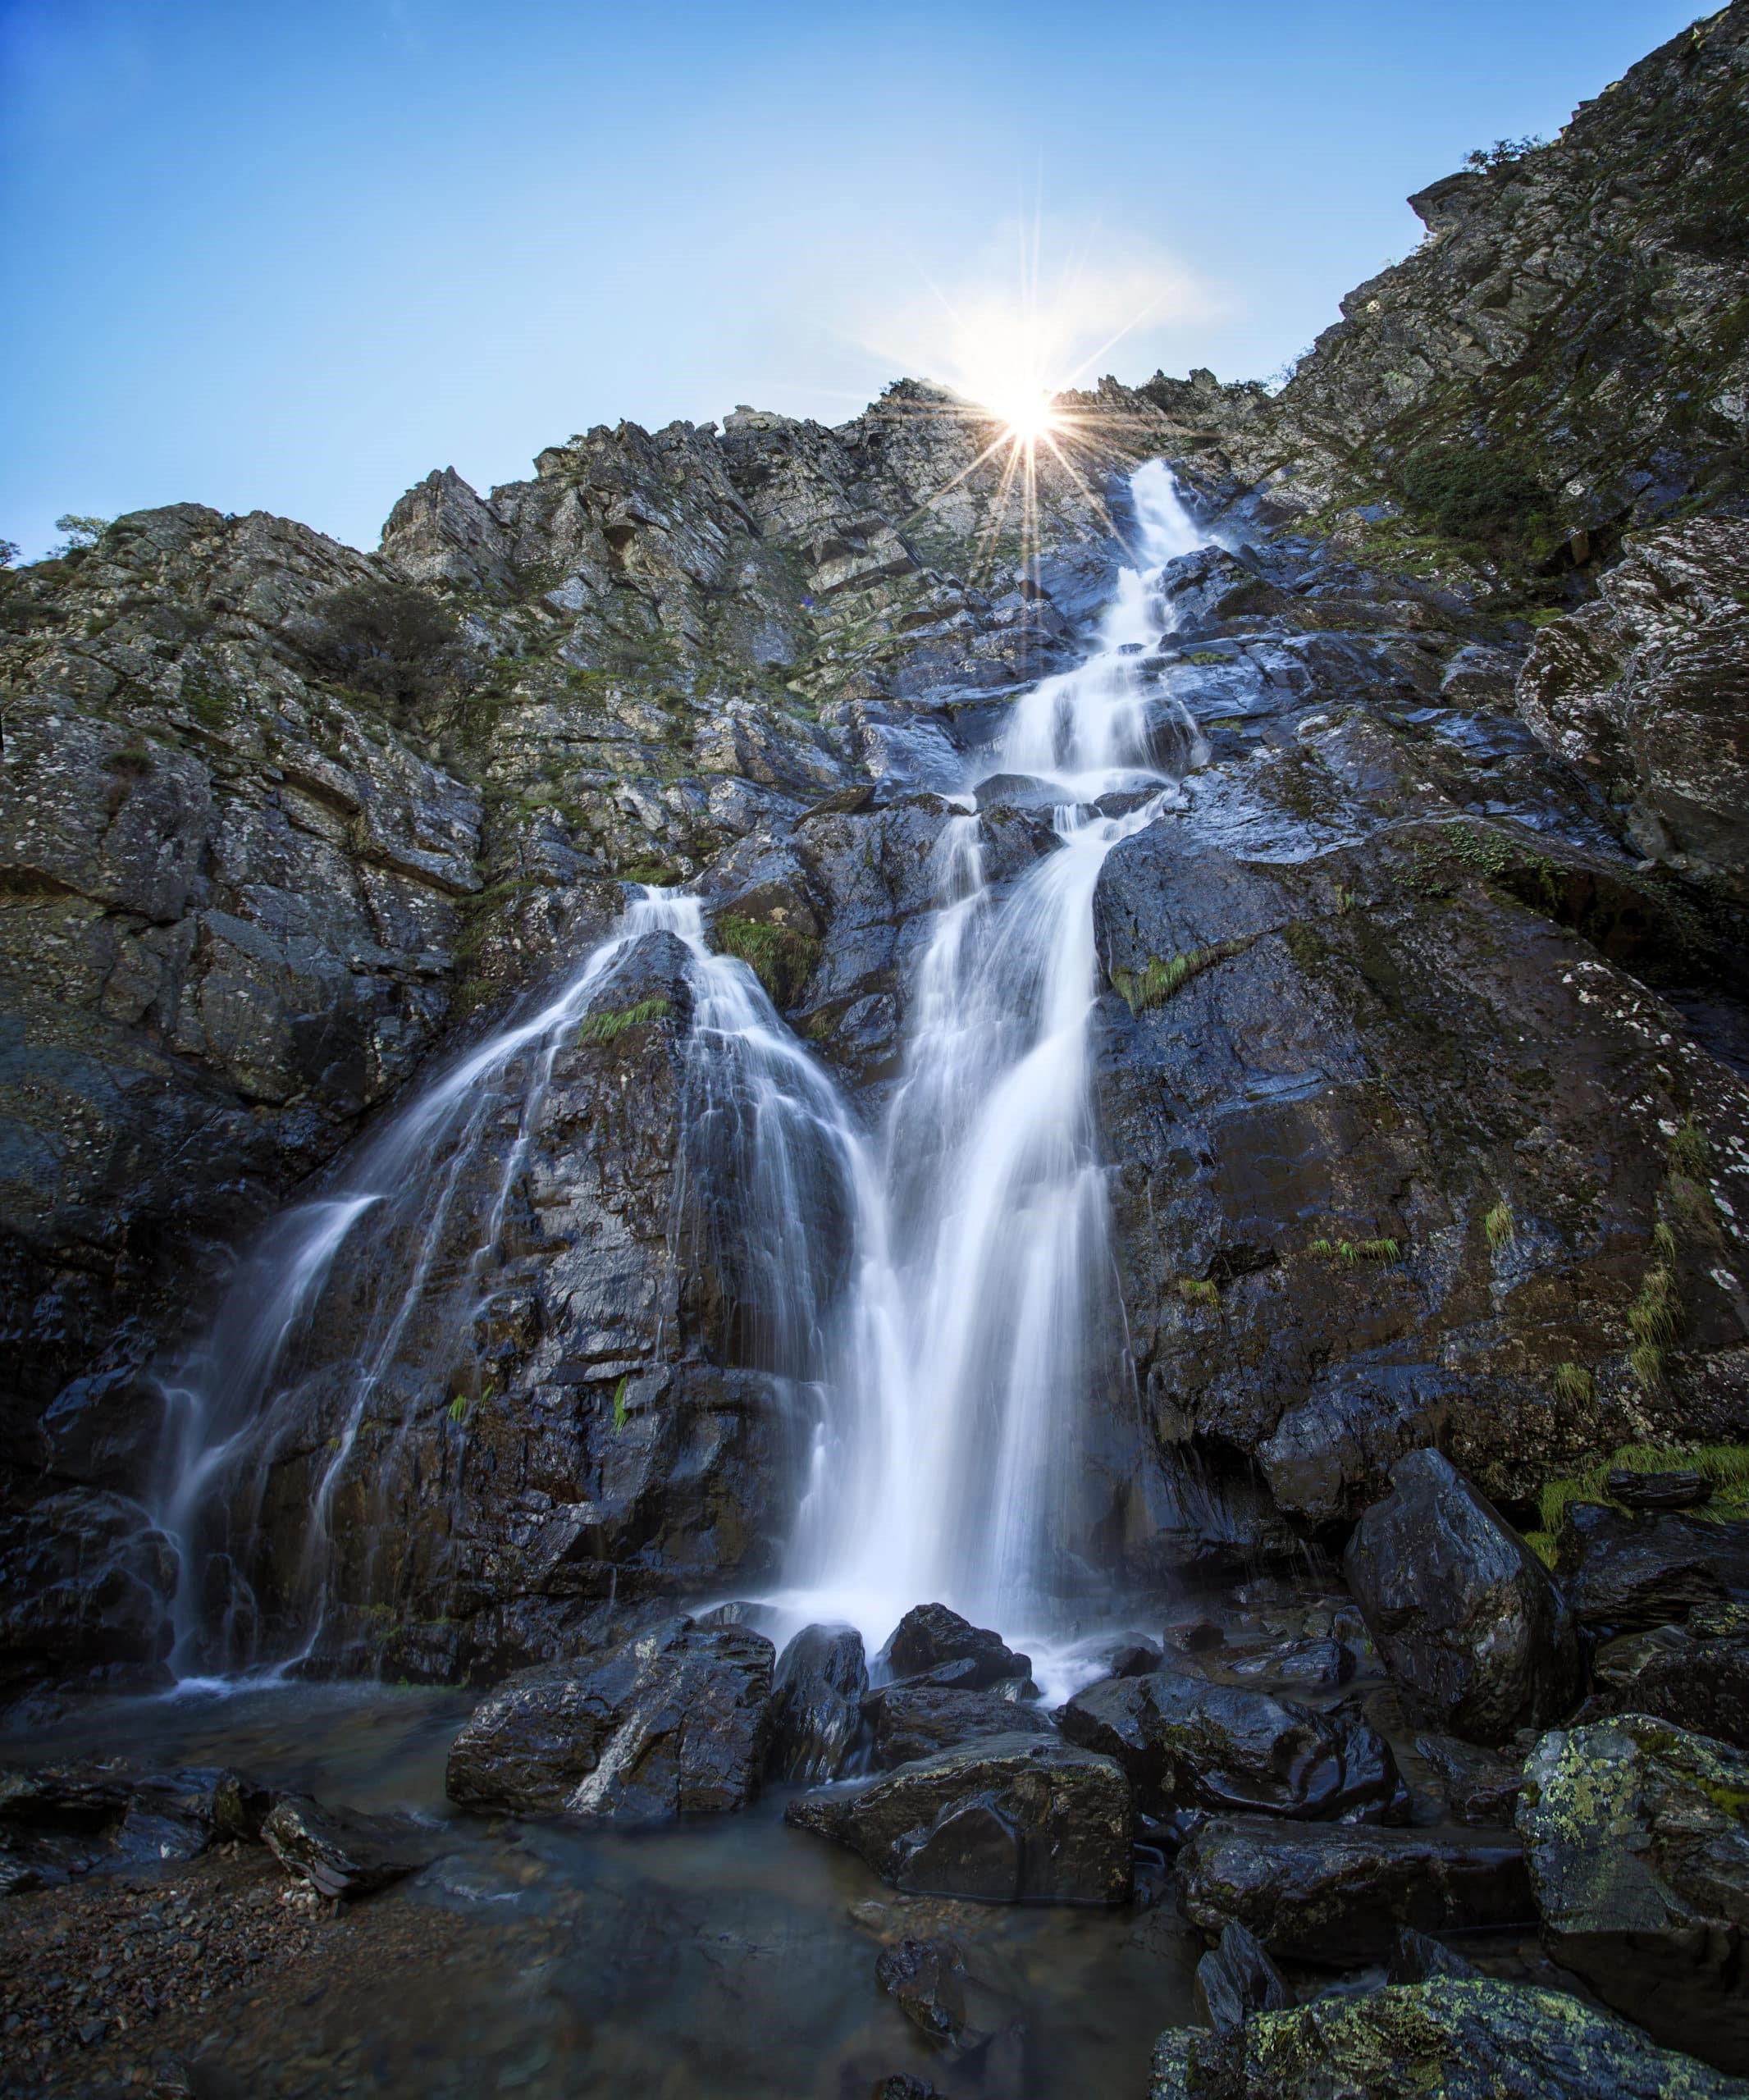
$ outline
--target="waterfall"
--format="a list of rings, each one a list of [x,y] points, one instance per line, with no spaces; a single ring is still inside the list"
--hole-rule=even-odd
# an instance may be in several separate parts
[[[1188,717],[1162,723],[1140,659],[1170,628],[1160,568],[1205,541],[1158,461],[1132,477],[1139,565],[1122,570],[1088,660],[1016,700],[1005,732],[970,771],[969,792],[1002,775],[1025,774],[1047,791],[1057,845],[1003,895],[985,883],[976,815],[951,819],[936,851],[938,908],[911,995],[903,1075],[880,1137],[884,1227],[861,1248],[811,1486],[796,1532],[790,1608],[848,1618],[879,1638],[911,1604],[939,1599],[983,1623],[1045,1630],[1076,1586],[1077,1466],[1087,1395],[1117,1373],[1122,1350],[1091,1089],[1089,1024],[1098,985],[1090,902],[1105,856],[1178,796],[1178,778],[1207,755]]]
[[[878,1641],[910,1605],[938,1598],[986,1623],[1043,1628],[1078,1585],[1076,1461],[1087,1396],[1122,1360],[1091,1088],[1089,1024],[1098,985],[1090,901],[1105,856],[1171,801],[1203,751],[1189,718],[1162,710],[1140,660],[1170,627],[1160,568],[1203,542],[1163,465],[1151,462],[1131,477],[1138,566],[1122,570],[1087,660],[1016,699],[1003,734],[980,756],[934,851],[937,906],[910,998],[902,1074],[879,1132],[865,1133],[826,1069],[782,1023],[747,963],[710,952],[701,900],[647,888],[550,997],[441,1070],[337,1166],[318,1194],[284,1212],[240,1263],[205,1341],[163,1379],[167,1423],[155,1520],[178,1549],[172,1666],[181,1677],[317,1656],[332,1603],[336,1497],[357,1475],[359,1435],[402,1353],[413,1350],[427,1292],[460,1283],[483,1296],[559,1054],[619,958],[652,933],[683,943],[692,1009],[680,1093],[688,1264],[710,1275],[732,1358],[809,1393],[820,1426],[789,1552],[785,1608],[850,1618]],[[1006,889],[987,880],[975,806],[980,788],[1018,773],[1050,808],[1054,847]],[[277,1568],[270,1605],[255,1595],[265,1495],[276,1456],[308,1431],[313,1407],[329,1434],[314,1469],[294,1568]]]

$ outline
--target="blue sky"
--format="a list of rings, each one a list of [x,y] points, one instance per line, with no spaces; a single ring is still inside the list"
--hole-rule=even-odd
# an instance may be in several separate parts
[[[1210,365],[1224,378],[1269,376],[1336,317],[1338,297],[1419,236],[1403,199],[1497,135],[1547,133],[1696,11],[1650,0],[1468,0],[1467,4],[1084,0],[1081,5],[703,6],[504,0],[0,0],[1,394],[11,425],[0,463],[0,534],[41,553],[62,510],[107,515],[179,499],[287,514],[366,546],[404,487],[450,463],[479,486],[524,476],[537,449],[599,422],[719,418],[739,401],[840,421],[906,367],[971,381],[1011,348],[1025,246],[1061,378],[1133,320],[1089,376]]]

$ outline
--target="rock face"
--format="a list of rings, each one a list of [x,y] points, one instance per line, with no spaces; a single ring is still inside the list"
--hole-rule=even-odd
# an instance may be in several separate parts
[[[686,1814],[738,1810],[756,1792],[763,1760],[775,1651],[765,1637],[738,1626],[701,1628],[682,1618],[637,1636],[598,1660],[542,1666],[513,1678],[478,1707],[451,1746],[445,1778],[449,1796],[464,1806],[561,1814],[584,1819],[656,1823]]]
[[[1546,1572],[1524,1542],[1439,1453],[1427,1449],[1401,1459],[1392,1472],[1393,1493],[1361,1518],[1345,1551],[1343,1567],[1375,1641],[1393,1673],[1423,1697],[1456,1733],[1484,1742],[1501,1740],[1521,1723],[1543,1725],[1569,1711],[1580,1689],[1579,1657],[1572,1618]]]
[[[1667,2046],[1680,2045],[1727,2071],[1749,2072],[1749,1759],[1724,1745],[1642,1715],[1629,1715],[1545,1737],[1528,1761],[1518,1819],[1541,1915],[1543,1937],[1551,1955]]]
[[[1749,518],[1704,518],[1634,535],[1620,561],[1600,578],[1598,600],[1539,632],[1518,682],[1518,701],[1522,717],[1549,746],[1611,787],[1614,800],[1628,803],[1632,837],[1647,857],[1722,887],[1740,901],[1749,897]]]
[[[1689,2058],[1653,2047],[1635,2028],[1560,1993],[1485,1979],[1435,1979],[1355,1997],[1329,1997],[1292,2011],[1268,2013],[1238,2029],[1210,2037],[1181,2029],[1162,2035],[1154,2060],[1152,2100],[1323,2100],[1323,2095],[1365,2095],[1368,2100],[1416,2100],[1435,2092],[1447,2100],[1590,2100],[1605,2093],[1631,2100],[1727,2100],[1738,2084]]]
[[[1059,1725],[1071,1741],[1117,1759],[1148,1801],[1167,1810],[1193,1806],[1222,1811],[1262,1810],[1290,1818],[1399,1819],[1407,1814],[1407,1799],[1390,1747],[1375,1732],[1350,1715],[1328,1715],[1258,1692],[1212,1684],[1163,1670],[1139,1678],[1106,1680],[1075,1696],[1059,1713]]]
[[[1273,1954],[1330,1966],[1381,1959],[1389,1954],[1400,1926],[1433,1933],[1467,1926],[1522,1927],[1535,1915],[1523,1850],[1512,1836],[1461,1838],[1427,1831],[1283,1824],[1258,1817],[1212,1819],[1195,1829],[1180,1853],[1179,1869],[1186,1915],[1205,1932],[1214,1935],[1234,1921],[1243,1924]]]
[[[1126,1901],[1130,1890],[1132,1815],[1129,1786],[1116,1761],[1068,1746],[1020,1734],[987,1740],[911,1763],[856,1792],[832,1790],[801,1796],[786,1809],[786,1821],[837,1839],[856,1851],[878,1874],[906,1892],[1001,1901],[1107,1904]]]

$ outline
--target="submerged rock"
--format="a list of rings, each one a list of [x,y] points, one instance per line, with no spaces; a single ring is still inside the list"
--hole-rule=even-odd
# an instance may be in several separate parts
[[[1211,2036],[1182,2029],[1162,2035],[1155,2052],[1151,2100],[1733,2100],[1742,2088],[1691,2059],[1657,2048],[1627,2022],[1596,2011],[1561,1993],[1486,1979],[1441,1977],[1412,1985],[1395,1985],[1361,1997],[1330,1997],[1294,2010],[1265,2013],[1238,2029]]]
[[[1030,1676],[1031,1658],[1010,1650],[996,1632],[974,1628],[969,1622],[939,1603],[917,1606],[904,1616],[876,1659],[887,1677],[897,1679],[927,1674],[937,1675],[939,1682],[951,1681],[938,1674],[952,1669],[952,1683],[964,1690],[975,1690],[1010,1679],[1025,1679]]]
[[[1058,1712],[1058,1724],[1069,1740],[1117,1759],[1145,1797],[1162,1807],[1263,1811],[1292,1818],[1363,1817],[1369,1820],[1400,1819],[1407,1814],[1407,1796],[1387,1742],[1350,1713],[1325,1714],[1245,1688],[1212,1684],[1171,1671],[1139,1678],[1106,1680],[1076,1695]]]
[[[777,1661],[769,1720],[769,1769],[785,1781],[813,1783],[835,1777],[861,1725],[861,1699],[869,1682],[861,1634],[851,1627],[811,1625],[792,1637]]]
[[[1178,1856],[1185,1915],[1211,1935],[1235,1920],[1244,1924],[1274,1954],[1331,1966],[1387,1956],[1401,1925],[1432,1933],[1464,1926],[1519,1927],[1532,1921],[1535,1908],[1522,1847],[1515,1835],[1469,1838],[1430,1831],[1283,1824],[1257,1816],[1208,1820],[1193,1832]]]
[[[1550,1953],[1660,2041],[1687,2048],[1726,2070],[1749,2071],[1749,1756],[1649,1717],[1631,1714],[1545,1737],[1528,1760],[1518,1816]]]
[[[906,1938],[884,1950],[877,1961],[877,1978],[883,1989],[893,1997],[908,2020],[933,2040],[956,2046],[967,2039],[966,1974],[962,1952],[953,1942]]]
[[[290,1872],[308,1883],[321,1897],[331,1899],[354,1898],[374,1892],[429,1865],[441,1847],[437,1834],[406,1818],[376,1817],[344,1808],[329,1807],[306,1796],[287,1795],[279,1799],[262,1827],[264,1841]]]
[[[1345,1551],[1344,1570],[1387,1667],[1432,1705],[1455,1733],[1484,1742],[1502,1740],[1523,1722],[1541,1726],[1568,1712],[1579,1691],[1580,1662],[1572,1616],[1542,1565],[1521,1537],[1439,1452],[1423,1449],[1400,1459],[1392,1471],[1393,1492],[1364,1513]]]
[[[1058,1742],[1011,1734],[911,1763],[865,1787],[818,1791],[790,1801],[785,1821],[834,1838],[856,1851],[882,1878],[910,1892],[1004,1901],[1109,1904],[1126,1901],[1130,1891],[1133,1818],[1129,1785],[1116,1761]]]
[[[447,1760],[446,1791],[461,1806],[566,1814],[592,1820],[664,1821],[682,1814],[738,1810],[755,1795],[764,1756],[774,1650],[766,1637],[738,1625],[704,1628],[682,1617],[632,1638],[605,1656],[542,1666],[511,1678],[478,1706],[455,1740]]]
[[[1235,1921],[1224,1927],[1217,1947],[1202,1957],[1196,1970],[1194,1998],[1199,2015],[1219,2033],[1239,2026],[1256,2013],[1281,2009],[1290,2002],[1286,1985],[1261,1945],[1245,1927]]]

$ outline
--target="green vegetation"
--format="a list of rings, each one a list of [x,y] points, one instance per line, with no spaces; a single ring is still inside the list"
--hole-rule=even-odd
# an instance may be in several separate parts
[[[400,706],[412,705],[464,682],[468,662],[454,614],[432,595],[410,584],[372,581],[345,586],[331,593],[313,609],[315,627],[304,647],[317,669],[346,688]]]
[[[1476,171],[1489,171],[1515,162],[1550,143],[1537,135],[1528,135],[1516,139],[1499,138],[1489,147],[1471,150],[1465,157],[1465,168]]]
[[[66,535],[65,541],[51,552],[50,559],[63,559],[71,554],[84,552],[93,547],[112,521],[99,517],[75,514],[63,514],[55,520],[56,529]]]
[[[626,1395],[628,1382],[628,1374],[621,1376],[615,1389],[613,1404],[613,1418],[614,1427],[616,1433],[623,1430],[627,1418]]]
[[[748,962],[775,1005],[784,1008],[797,1003],[819,958],[821,944],[818,939],[783,925],[724,914],[716,917],[712,929],[719,951]]]
[[[1595,1381],[1590,1371],[1577,1363],[1567,1361],[1558,1366],[1553,1375],[1551,1383],[1557,1399],[1573,1404],[1587,1404],[1595,1397]]]
[[[1341,1260],[1346,1266],[1354,1267],[1363,1262],[1394,1263],[1402,1258],[1402,1249],[1394,1236],[1385,1235],[1359,1241],[1345,1239],[1336,1242],[1327,1237],[1317,1238],[1309,1244],[1307,1252],[1315,1257]]]
[[[1179,660],[1184,663],[1200,667],[1220,665],[1230,663],[1231,660],[1220,652],[1202,650],[1187,652]]]
[[[1457,542],[1522,534],[1550,501],[1548,492],[1511,457],[1470,444],[1430,444],[1416,447],[1397,466],[1398,482],[1407,504],[1441,532]]]
[[[1483,1225],[1490,1249],[1496,1251],[1510,1242],[1515,1235],[1515,1220],[1509,1199],[1503,1198],[1485,1214]]]
[[[664,997],[649,998],[625,1009],[590,1014],[580,1024],[577,1038],[578,1047],[610,1044],[630,1029],[658,1021],[667,1016],[671,1003]]]
[[[1125,999],[1133,1015],[1164,1003],[1194,977],[1217,964],[1243,952],[1251,943],[1249,938],[1220,942],[1205,948],[1177,955],[1165,961],[1152,957],[1139,973],[1119,966],[1109,971],[1110,983]]]
[[[1188,1305],[1218,1309],[1220,1300],[1218,1289],[1213,1282],[1206,1280],[1192,1278],[1180,1278],[1176,1286],[1182,1300]]]
[[[1588,1463],[1573,1475],[1546,1481],[1538,1495],[1539,1529],[1526,1534],[1527,1542],[1546,1564],[1554,1565],[1568,1509],[1580,1503],[1625,1508],[1608,1494],[1605,1482],[1611,1472],[1655,1472],[1683,1470],[1698,1471],[1713,1484],[1712,1499],[1687,1513],[1707,1521],[1724,1521],[1749,1515],[1749,1445],[1716,1445],[1686,1447],[1644,1443],[1621,1446],[1606,1457]]]

